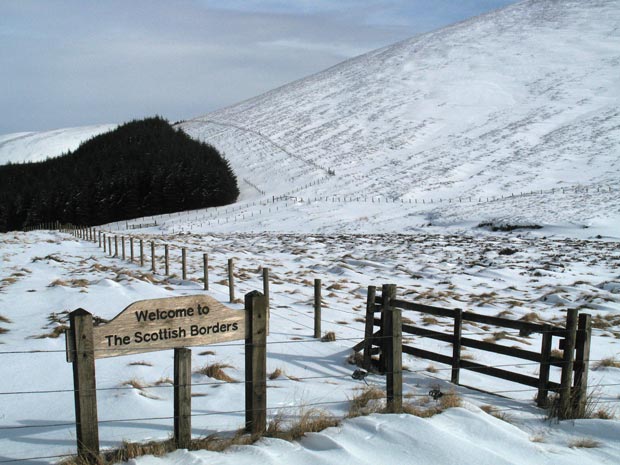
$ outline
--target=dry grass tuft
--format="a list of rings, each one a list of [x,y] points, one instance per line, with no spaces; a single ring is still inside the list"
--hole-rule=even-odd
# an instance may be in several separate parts
[[[274,380],[282,376],[284,371],[279,368],[277,368],[267,377],[271,380]]]
[[[332,342],[336,340],[336,334],[332,331],[326,333],[320,338],[321,342]]]
[[[591,438],[577,438],[569,441],[568,446],[571,448],[596,448],[601,446],[601,443]]]
[[[206,350],[199,353],[198,355],[202,356],[215,355],[216,353],[214,351],[210,350]]]
[[[422,317],[422,323],[424,326],[435,325],[439,324],[439,322],[436,318],[431,316],[426,315]]]
[[[620,368],[620,361],[619,361],[614,357],[608,357],[598,361],[594,366],[593,369],[596,370],[603,368]]]
[[[438,371],[438,369],[433,365],[431,364],[426,367],[426,371],[430,373],[437,373]]]
[[[233,383],[237,381],[237,380],[231,377],[223,371],[226,368],[235,368],[229,364],[217,363],[212,364],[208,364],[197,370],[193,373],[204,375],[221,381]]]
[[[386,396],[385,392],[373,386],[368,386],[361,389],[360,393],[350,400],[350,404],[349,411],[346,417],[348,418],[352,418],[379,412],[382,412],[385,408],[384,400]]]
[[[0,328],[0,334],[6,334],[9,330],[5,328],[1,327]]]
[[[69,328],[68,326],[63,324],[64,325],[59,325],[53,328],[50,332],[31,337],[29,338],[33,339],[58,338],[63,335],[64,335],[66,330]]]
[[[13,322],[8,318],[2,315],[0,315],[0,322],[9,324]]]
[[[277,438],[289,441],[298,440],[307,433],[312,432],[319,432],[327,428],[340,425],[340,421],[329,412],[319,409],[312,409],[306,410],[302,409],[298,420],[294,422],[287,428],[284,427],[285,422],[282,416],[278,415],[270,421],[264,436]]]
[[[453,390],[443,394],[443,396],[439,399],[439,403],[443,411],[444,410],[450,408],[462,407],[462,400],[460,396]]]
[[[149,367],[153,366],[152,363],[145,361],[136,361],[128,364],[128,366],[149,366]]]

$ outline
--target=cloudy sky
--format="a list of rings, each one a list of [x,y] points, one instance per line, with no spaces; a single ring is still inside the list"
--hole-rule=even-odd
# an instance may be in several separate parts
[[[351,57],[515,2],[511,0],[140,0],[0,0],[0,134],[104,123],[119,123],[130,119],[159,114],[172,121],[197,116],[240,101],[331,66]]]

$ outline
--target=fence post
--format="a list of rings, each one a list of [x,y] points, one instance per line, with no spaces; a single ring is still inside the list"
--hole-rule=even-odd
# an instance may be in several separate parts
[[[266,311],[267,327],[267,333],[269,333],[270,309],[270,303],[269,280],[269,268],[262,267],[263,289],[263,294],[265,298]]]
[[[245,374],[246,433],[260,434],[266,430],[266,398],[267,394],[266,385],[266,310],[265,298],[259,291],[253,291],[245,295],[246,327]]]
[[[164,252],[165,272],[165,276],[168,276],[169,274],[169,248],[168,244],[165,244],[164,247]]]
[[[314,282],[314,338],[321,338],[321,312],[322,308],[321,299],[321,279],[315,279]]]
[[[385,338],[386,346],[386,379],[387,411],[391,413],[402,413],[402,325],[401,310],[391,305],[396,296],[396,284],[384,285],[382,294],[383,298],[385,314],[386,330]]]
[[[102,244],[102,232],[100,231],[98,231],[98,247],[101,248]]]
[[[186,249],[184,246],[182,249],[182,261],[182,279],[185,280],[187,279],[186,266]]]
[[[70,313],[70,327],[69,331],[70,345],[74,350],[72,357],[77,440],[78,455],[89,463],[96,463],[99,456],[99,444],[97,410],[94,347],[92,314],[82,309],[78,309]]]
[[[122,236],[121,239],[122,255],[122,259],[125,260],[126,260],[125,242],[125,236]]]
[[[371,366],[372,359],[372,355],[374,320],[376,292],[376,286],[368,286],[367,299],[365,323],[365,331],[363,355],[363,365],[364,369],[369,370]]]
[[[143,239],[140,239],[139,245],[140,253],[140,266],[144,266],[144,248]]]
[[[189,449],[191,441],[191,350],[186,348],[174,348],[174,439],[176,447],[180,449]]]
[[[115,258],[118,257],[118,238],[115,234],[114,239],[114,256]]]
[[[130,237],[130,258],[132,264],[134,261],[134,248],[133,237]]]
[[[229,295],[229,300],[230,302],[234,302],[235,298],[234,281],[234,259],[230,258],[229,260],[228,258],[228,273]]]
[[[567,312],[565,338],[563,342],[563,362],[561,376],[559,415],[559,419],[566,419],[572,417],[572,405],[571,405],[574,356],[576,341],[578,309],[569,309]]]
[[[107,253],[106,236],[105,232],[103,235],[103,248],[104,254]]]
[[[462,309],[454,309],[454,316],[453,351],[452,360],[451,383],[459,385],[460,370],[461,350],[462,319]]]
[[[203,257],[203,268],[204,290],[209,290],[208,277],[208,254],[204,252]]]
[[[155,246],[154,241],[151,241],[151,269],[154,274],[156,272],[155,253]]]
[[[108,255],[112,255],[112,237],[110,236],[108,236]]]
[[[389,337],[388,335],[387,320],[386,321],[389,304],[388,285],[383,284],[382,287],[382,296],[381,319],[381,335],[379,344],[380,348],[379,370],[383,373],[387,372],[388,343]]]
[[[547,388],[549,380],[550,370],[550,361],[552,346],[552,340],[553,336],[550,325],[547,324],[543,326],[543,330],[541,348],[541,359],[539,371],[539,380],[538,391],[536,400],[539,407],[544,408],[548,407],[548,390]]]
[[[576,343],[576,350],[575,363],[574,402],[573,406],[576,418],[583,418],[586,412],[589,362],[591,338],[592,326],[591,315],[587,314],[580,314],[578,320],[578,329]]]

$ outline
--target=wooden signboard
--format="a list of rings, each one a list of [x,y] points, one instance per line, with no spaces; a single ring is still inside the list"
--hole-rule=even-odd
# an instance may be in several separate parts
[[[94,355],[96,359],[183,347],[198,346],[244,339],[246,335],[245,315],[244,311],[230,309],[208,295],[196,295],[138,301],[130,305],[108,323],[93,328]]]
[[[99,446],[95,370],[95,359],[170,349],[174,349],[174,439],[178,448],[189,448],[191,441],[191,352],[187,347],[245,339],[246,377],[246,429],[255,435],[266,429],[266,347],[267,325],[266,299],[261,293],[254,291],[245,295],[245,310],[232,310],[207,295],[186,296],[147,300],[135,302],[126,308],[107,324],[94,326],[92,314],[81,308],[70,313],[70,328],[66,331],[67,361],[73,363],[74,392],[78,455],[88,463],[99,463]]]

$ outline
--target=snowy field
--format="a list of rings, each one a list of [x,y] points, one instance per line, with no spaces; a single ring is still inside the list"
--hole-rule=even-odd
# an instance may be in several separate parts
[[[66,323],[66,312],[82,307],[107,320],[136,300],[202,293],[202,252],[210,253],[210,296],[227,303],[226,259],[235,258],[237,296],[262,287],[261,267],[271,268],[271,316],[268,352],[268,375],[279,369],[282,374],[268,382],[268,417],[297,417],[303,409],[322,408],[341,418],[347,414],[351,401],[366,385],[350,377],[355,367],[347,362],[352,347],[363,338],[366,286],[395,283],[404,298],[447,308],[461,308],[486,314],[561,323],[568,307],[592,313],[595,324],[589,381],[601,409],[615,413],[620,402],[620,368],[598,367],[602,359],[620,360],[620,283],[618,279],[619,253],[616,242],[547,239],[517,232],[468,235],[279,235],[269,234],[140,236],[171,245],[171,277],[166,277],[120,259],[107,258],[97,246],[56,232],[2,234],[1,240],[0,325],[1,380],[0,461],[70,454],[75,450],[75,437],[71,365],[65,361],[64,337],[54,338],[54,329]],[[178,451],[166,459],[142,458],[137,463],[293,463],[456,463],[525,463],[587,463],[616,463],[620,453],[620,421],[595,419],[557,422],[546,419],[546,412],[534,407],[535,390],[462,370],[461,383],[499,394],[493,395],[458,386],[464,405],[428,419],[399,415],[377,415],[345,421],[342,426],[308,436],[297,445],[270,438],[226,453]],[[122,440],[166,439],[172,432],[172,350],[96,361],[101,447],[117,447]],[[244,424],[243,384],[193,374],[193,436],[235,431]],[[450,367],[404,355],[404,389],[409,403],[429,405],[428,391],[435,388],[450,392]],[[228,365],[223,371],[234,380],[243,380],[243,344],[231,343],[193,349],[192,368],[218,363]],[[324,304],[322,328],[337,334],[334,343],[313,340],[313,279],[322,279]],[[474,350],[466,350],[472,360],[536,376],[538,365]],[[499,343],[538,351],[541,340],[509,332],[499,335]],[[448,344],[407,336],[410,345],[450,355]],[[429,321],[410,311],[403,315],[428,328],[451,332],[449,321]],[[464,333],[482,340],[495,332],[488,327],[465,325]],[[188,280],[180,280],[180,246],[188,247]],[[385,377],[370,374],[367,383],[384,389]],[[595,448],[571,447],[584,438],[594,441]],[[29,463],[48,463],[59,459],[50,457]],[[161,244],[157,268],[163,272]]]

